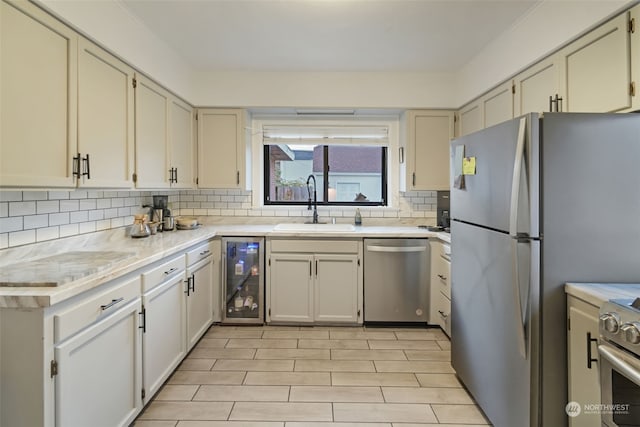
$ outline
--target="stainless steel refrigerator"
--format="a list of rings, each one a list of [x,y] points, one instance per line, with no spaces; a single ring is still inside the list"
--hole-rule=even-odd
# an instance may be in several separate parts
[[[567,335],[565,282],[638,282],[640,275],[640,114],[608,114],[544,113],[527,115],[452,141],[451,235],[452,239],[452,364],[458,375],[495,427],[542,426],[567,426]]]

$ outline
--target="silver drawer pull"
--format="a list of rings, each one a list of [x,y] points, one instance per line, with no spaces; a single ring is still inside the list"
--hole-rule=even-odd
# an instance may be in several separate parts
[[[438,274],[438,277],[442,280],[446,280],[446,277],[440,274]]]
[[[105,305],[101,305],[100,307],[102,311],[106,310],[119,303],[123,301],[124,299],[124,297],[123,297],[116,299],[111,299],[113,300],[109,303]]]
[[[177,270],[179,269],[176,267],[174,267],[170,269],[169,270],[164,272],[165,275],[169,275],[176,271]]]
[[[210,253],[210,250],[206,250],[202,252],[200,252],[200,255],[202,256],[206,255]]]
[[[443,310],[438,310],[439,314],[444,318],[446,319],[449,316],[442,311]]]

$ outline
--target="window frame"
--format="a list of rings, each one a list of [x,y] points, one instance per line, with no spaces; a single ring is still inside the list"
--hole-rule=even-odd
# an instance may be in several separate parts
[[[382,149],[381,158],[381,201],[378,202],[370,201],[357,202],[353,201],[329,201],[329,147],[333,145],[316,144],[323,146],[323,178],[322,199],[317,201],[317,205],[323,207],[338,206],[357,207],[368,206],[385,207],[389,206],[388,201],[388,146],[382,145],[374,147]],[[263,206],[307,206],[310,202],[292,201],[273,201],[269,200],[271,179],[270,168],[270,149],[271,145],[265,144],[263,148]]]

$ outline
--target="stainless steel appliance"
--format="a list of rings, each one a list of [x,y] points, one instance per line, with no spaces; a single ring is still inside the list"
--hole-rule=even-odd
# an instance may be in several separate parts
[[[636,171],[640,152],[640,115],[547,113],[527,115],[452,141],[451,235],[452,239],[452,364],[458,375],[495,427],[542,426],[567,426],[567,366],[565,281],[636,283],[640,274],[638,258],[640,251],[640,174]]]
[[[601,385],[601,405],[598,409],[601,414],[602,424],[607,427],[640,426],[640,298],[630,299],[612,300],[603,304],[600,310],[600,327],[601,343],[598,348]]]
[[[364,239],[364,322],[415,322],[426,323],[428,319],[429,297],[429,243],[427,239]]]
[[[222,239],[223,255],[223,298],[222,323],[245,324],[262,324],[264,320],[264,238],[229,237]]]

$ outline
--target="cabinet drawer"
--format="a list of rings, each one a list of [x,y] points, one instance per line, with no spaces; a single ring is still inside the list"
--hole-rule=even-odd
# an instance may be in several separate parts
[[[434,242],[432,245],[432,251],[434,251],[435,255],[439,257],[441,257],[447,260],[450,260],[451,250],[450,244],[441,242]]]
[[[441,257],[435,257],[433,261],[434,261],[432,268],[433,268],[433,275],[434,281],[439,291],[449,298],[451,294],[450,283],[450,262],[445,259]]]
[[[162,283],[170,277],[174,277],[179,274],[182,274],[185,268],[185,257],[181,255],[147,271],[142,274],[142,291],[143,293]]]
[[[136,276],[121,283],[95,296],[90,297],[80,302],[67,310],[54,315],[54,338],[55,342],[59,342],[65,339],[95,322],[103,319],[118,311],[118,309],[124,306],[129,302],[140,296],[140,277]]]
[[[438,322],[441,327],[445,332],[450,337],[450,323],[451,303],[450,299],[441,292],[438,292],[436,298],[436,306]]]
[[[212,254],[213,252],[213,242],[207,242],[207,243],[200,245],[194,249],[190,250],[186,253],[186,265],[190,266]]]
[[[302,253],[330,253],[335,254],[346,253],[357,254],[362,243],[362,240],[315,240],[301,239],[297,240],[273,239],[271,242],[271,252]]]

